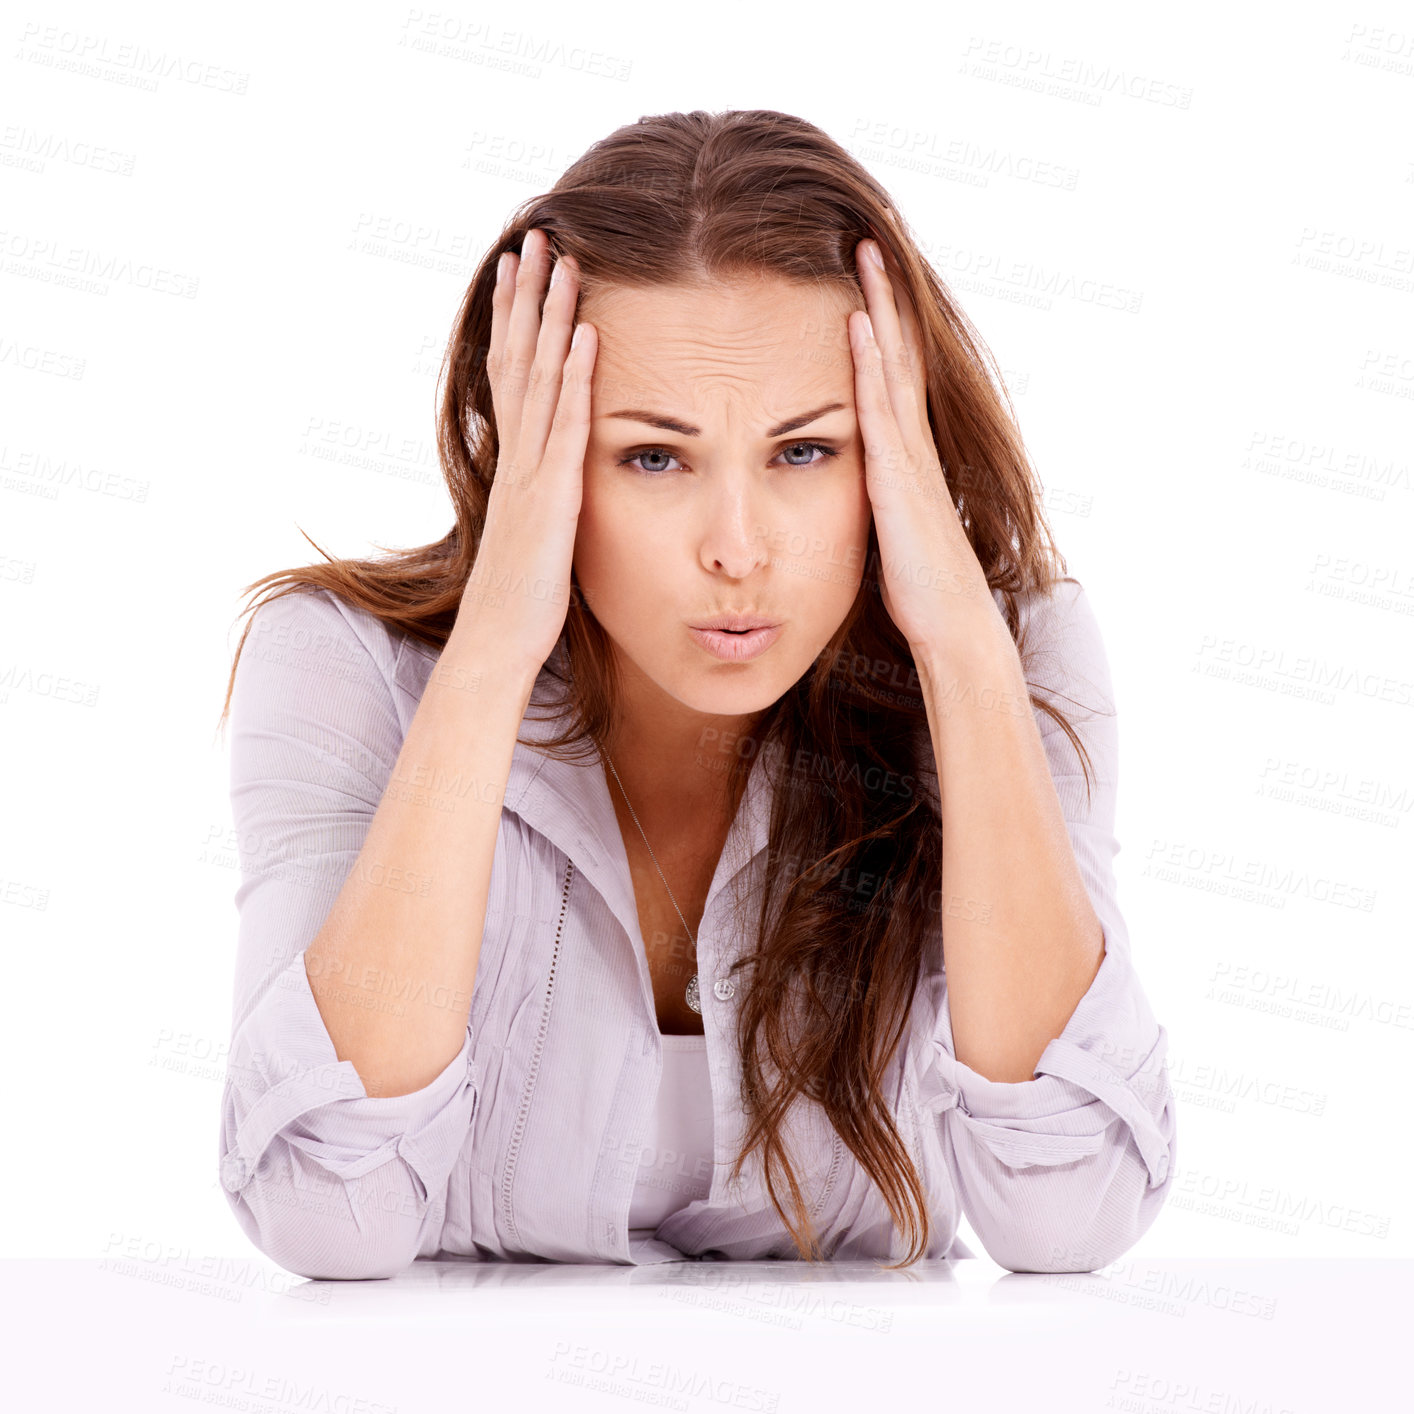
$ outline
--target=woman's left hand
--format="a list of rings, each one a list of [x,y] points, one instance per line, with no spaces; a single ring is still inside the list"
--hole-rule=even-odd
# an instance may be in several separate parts
[[[856,408],[865,450],[865,471],[882,564],[881,592],[885,608],[917,657],[941,658],[976,636],[1005,624],[960,521],[928,423],[924,363],[917,320],[907,298],[872,256],[878,245],[868,239],[858,244],[857,259],[868,310],[849,315],[848,330],[855,375]]]

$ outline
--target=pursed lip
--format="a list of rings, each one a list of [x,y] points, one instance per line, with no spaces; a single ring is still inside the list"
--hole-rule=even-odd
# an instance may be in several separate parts
[[[703,631],[727,631],[740,632],[763,628],[772,628],[777,626],[777,622],[760,616],[722,616],[702,623],[689,625],[689,627]]]

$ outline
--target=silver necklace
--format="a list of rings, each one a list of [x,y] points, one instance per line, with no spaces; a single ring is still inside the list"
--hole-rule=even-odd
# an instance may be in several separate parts
[[[619,787],[629,811],[669,895],[696,952],[696,940],[683,917],[665,877],[649,843],[610,757],[606,750],[604,755]],[[687,984],[685,998],[688,1007],[695,1013],[701,1014],[698,973],[694,972]]]

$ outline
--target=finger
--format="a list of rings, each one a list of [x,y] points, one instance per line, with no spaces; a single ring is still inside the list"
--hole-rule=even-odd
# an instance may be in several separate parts
[[[912,441],[926,422],[926,394],[923,388],[921,367],[915,365],[913,353],[906,339],[892,283],[887,273],[873,262],[866,253],[870,245],[880,250],[877,242],[861,242],[856,264],[860,271],[876,342],[881,352],[889,398],[899,426]]]
[[[539,299],[548,277],[549,256],[548,239],[537,228],[526,232],[515,268],[512,301],[499,370],[500,400],[497,407],[498,429],[502,442],[517,443],[526,388],[534,358],[540,322]]]
[[[514,273],[517,257],[514,252],[506,251],[499,257],[492,297],[492,320],[489,351],[487,363],[494,393],[496,380],[495,373],[504,350],[507,329],[514,296]]]
[[[905,343],[910,353],[910,363],[914,376],[915,397],[920,419],[919,431],[921,436],[932,442],[932,433],[927,421],[928,392],[927,371],[919,322],[910,299],[895,285],[893,289],[896,308],[899,316]]]
[[[907,472],[897,422],[883,377],[883,360],[867,314],[856,310],[849,316],[848,329],[855,370],[855,402],[865,448],[865,468],[871,496],[900,487]]]
[[[597,353],[597,329],[592,325],[581,323],[576,327],[575,340],[563,367],[560,391],[553,420],[541,464],[552,473],[562,474],[566,478],[555,483],[565,488],[564,511],[578,517],[582,495],[583,474],[591,417],[591,393],[593,372]]]
[[[517,444],[517,457],[526,466],[535,466],[543,455],[561,391],[562,375],[571,342],[573,319],[579,293],[578,270],[570,256],[555,262],[544,304],[535,357],[522,402],[520,429]]]
[[[500,441],[504,446],[509,435],[502,409],[501,370],[511,309],[514,297],[514,271],[517,259],[515,253],[507,251],[498,260],[497,275],[492,296],[492,324],[486,368]]]

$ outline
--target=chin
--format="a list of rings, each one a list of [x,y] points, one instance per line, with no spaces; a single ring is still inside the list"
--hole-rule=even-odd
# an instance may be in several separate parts
[[[782,696],[789,684],[780,683],[773,679],[759,678],[753,688],[739,686],[735,688],[703,689],[683,699],[688,706],[706,715],[721,716],[742,716],[763,711],[771,706]]]
[[[762,711],[776,702],[799,676],[783,670],[779,661],[773,663],[762,660],[738,664],[717,661],[695,652],[696,660],[659,680],[664,690],[691,709],[706,715],[739,716]]]
[[[635,652],[627,640],[614,640],[624,666],[630,675],[649,680],[658,691],[680,704],[683,708],[706,716],[737,717],[762,712],[779,700],[812,666],[812,658],[800,663],[787,656],[790,647],[785,634],[758,657],[739,663],[718,659],[701,649],[694,640],[640,642]]]
[[[808,664],[801,668],[793,667],[784,670],[778,665],[771,669],[760,668],[748,669],[734,668],[718,674],[714,683],[712,671],[700,673],[699,680],[706,679],[696,695],[701,705],[700,710],[720,715],[744,715],[766,711],[782,698],[800,679],[809,668]]]

